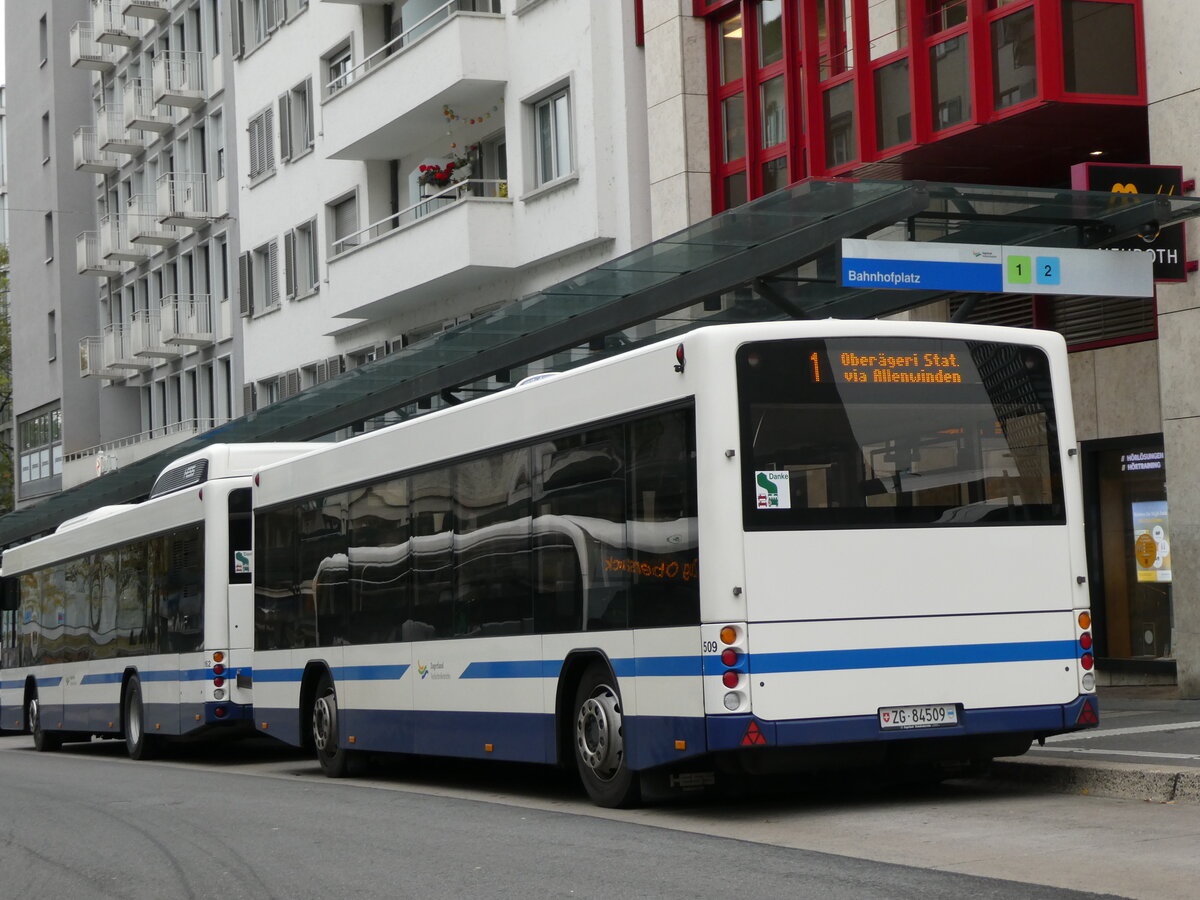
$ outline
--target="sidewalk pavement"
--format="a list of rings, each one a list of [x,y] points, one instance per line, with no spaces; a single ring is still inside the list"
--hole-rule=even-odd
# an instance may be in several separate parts
[[[1099,689],[1100,727],[1047,739],[1044,746],[1034,745],[1025,756],[997,759],[993,767],[991,779],[1059,792],[1080,793],[1149,801],[1200,803],[1200,700],[1179,700],[1175,687],[1108,687]]]

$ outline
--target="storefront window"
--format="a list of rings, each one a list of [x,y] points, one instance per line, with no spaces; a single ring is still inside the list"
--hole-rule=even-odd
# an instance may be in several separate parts
[[[877,146],[880,150],[910,141],[912,137],[911,104],[909,81],[909,63],[907,58],[878,69],[874,72],[876,101],[876,120]]]
[[[1138,92],[1137,63],[1135,41],[1135,10],[1132,5],[1082,0],[1064,0],[1062,9],[1063,25],[1064,83],[1067,92],[1135,96]]]
[[[1090,492],[1090,569],[1094,582],[1092,599],[1099,656],[1120,659],[1149,659],[1172,656],[1171,597],[1172,571],[1171,534],[1165,486],[1165,459],[1161,439],[1150,438],[1110,445],[1088,452]]]
[[[1030,7],[1010,14],[992,24],[992,61],[995,109],[1000,110],[1037,97],[1037,80],[1034,8]]]
[[[826,167],[832,168],[854,160],[857,156],[854,115],[854,87],[852,82],[846,82],[828,90],[823,93],[826,146]]]
[[[932,128],[936,131],[955,126],[971,119],[970,94],[970,76],[968,44],[966,35],[960,35],[930,47],[930,82],[933,120]]]

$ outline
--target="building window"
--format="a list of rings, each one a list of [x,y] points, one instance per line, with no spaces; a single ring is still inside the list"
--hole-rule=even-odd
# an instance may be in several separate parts
[[[49,263],[53,260],[54,254],[54,231],[53,212],[45,213],[44,220],[44,252],[45,262]]]
[[[252,316],[267,312],[278,308],[280,301],[278,274],[278,245],[274,239],[243,255],[239,259],[239,270],[240,312],[241,316]]]
[[[563,89],[534,103],[535,153],[535,181],[537,185],[546,184],[570,174],[572,170],[571,137],[571,117],[569,89]]]
[[[358,244],[358,227],[357,195],[353,194],[327,206],[327,217],[330,246],[330,254],[334,255],[345,251]]]
[[[279,98],[280,158],[286,160],[298,158],[313,147],[313,114],[311,86],[311,79],[306,79]]]
[[[252,182],[274,172],[275,168],[274,143],[274,111],[272,107],[268,107],[251,118],[248,129],[249,135],[249,176]]]
[[[998,111],[1037,97],[1038,91],[1034,7],[1026,7],[991,23],[994,107]]]
[[[18,422],[19,478],[23,494],[27,486],[35,491],[40,488],[51,490],[56,489],[49,479],[61,476],[62,464],[61,409],[53,409],[31,415]]]
[[[319,285],[316,220],[313,219],[288,232],[285,238],[286,291],[289,299],[305,297],[317,292]]]
[[[51,156],[51,143],[50,112],[43,113],[41,124],[41,132],[43,159],[43,164],[49,163]]]
[[[39,40],[40,64],[45,65],[48,60],[48,25],[46,15],[42,15],[39,21]]]
[[[1064,0],[1062,11],[1065,90],[1072,93],[1136,96],[1139,92],[1136,48],[1135,7],[1127,4],[1087,2],[1080,0]]]
[[[349,40],[323,57],[323,65],[326,88],[325,95],[329,96],[341,90],[350,83],[352,62],[352,50]]]
[[[58,340],[56,324],[56,311],[50,311],[47,316],[48,342],[48,361],[54,361],[57,357],[57,348]]]

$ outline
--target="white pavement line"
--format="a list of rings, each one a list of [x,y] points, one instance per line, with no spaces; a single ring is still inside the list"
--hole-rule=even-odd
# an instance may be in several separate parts
[[[1046,752],[1125,756],[1164,759],[1189,760],[1200,760],[1200,755],[1149,751],[1125,750],[1116,750],[1085,748],[1059,747],[1054,748],[1053,747],[1038,748],[1037,752]]]
[[[1085,740],[1124,735],[1171,731],[1200,728],[1200,721],[1195,721],[1135,727],[1106,729],[1058,735],[1046,738],[1046,743]]]

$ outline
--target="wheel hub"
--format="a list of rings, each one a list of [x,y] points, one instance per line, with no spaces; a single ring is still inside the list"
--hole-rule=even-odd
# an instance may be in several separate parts
[[[39,730],[40,724],[40,717],[39,704],[37,699],[31,699],[29,704],[28,713],[30,732],[35,733]]]
[[[602,686],[581,705],[576,722],[576,741],[580,756],[585,765],[601,778],[609,778],[618,770],[623,754],[623,741],[621,731],[621,714],[617,698],[610,688]]]
[[[325,751],[327,747],[332,745],[336,729],[336,712],[328,696],[323,696],[315,702],[313,710],[313,735],[315,745],[318,751]]]

